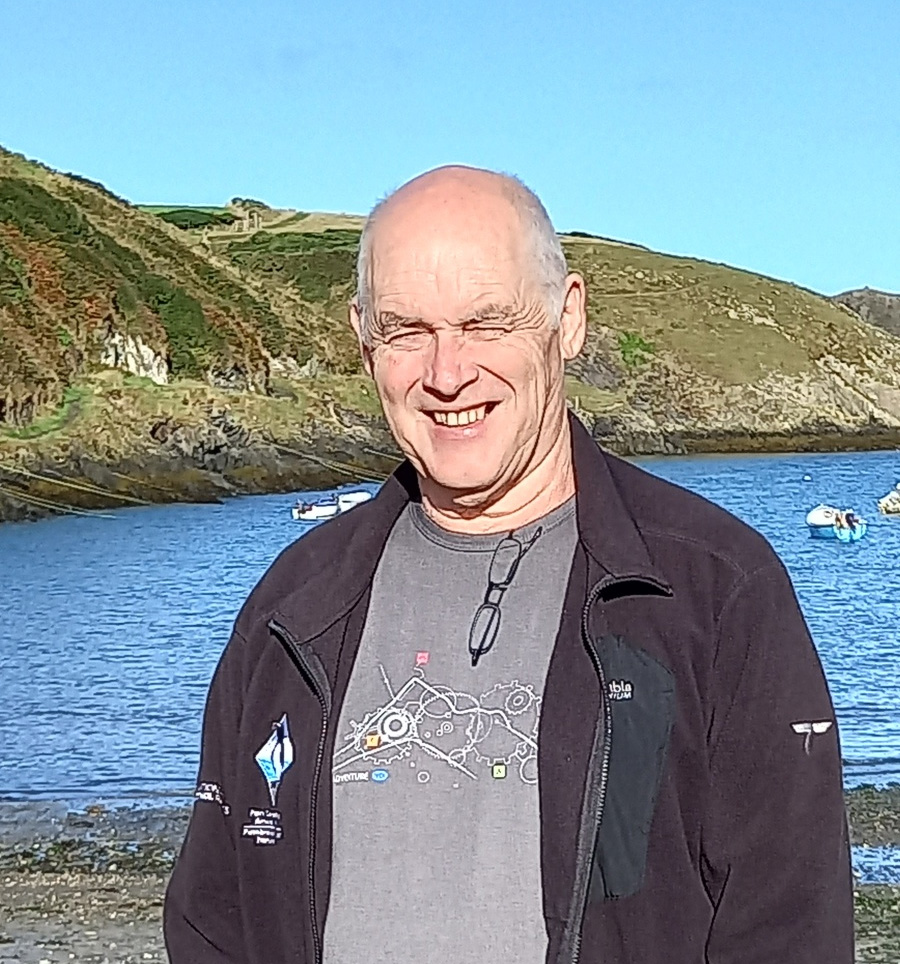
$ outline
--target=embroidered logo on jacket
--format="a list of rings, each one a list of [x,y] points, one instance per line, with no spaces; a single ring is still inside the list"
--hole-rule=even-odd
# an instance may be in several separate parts
[[[272,724],[272,733],[257,753],[255,759],[263,773],[267,783],[272,807],[276,805],[277,794],[284,774],[294,761],[294,748],[289,733],[287,715],[283,714],[280,720]]]
[[[823,734],[829,730],[833,724],[833,721],[810,721],[808,722],[797,722],[791,724],[792,728],[795,733],[805,735],[804,742],[804,752],[809,755],[811,742],[813,735],[818,735]]]
[[[218,804],[227,817],[230,813],[230,807],[225,801],[222,789],[219,784],[212,782],[200,782],[197,786],[194,795],[195,799],[211,802]]]
[[[610,680],[608,684],[608,694],[610,700],[631,700],[633,697],[633,685],[631,681],[623,680]]]
[[[253,839],[256,845],[275,845],[284,835],[281,820],[281,814],[278,810],[265,808],[250,808],[248,812],[248,822],[242,826],[242,836]]]

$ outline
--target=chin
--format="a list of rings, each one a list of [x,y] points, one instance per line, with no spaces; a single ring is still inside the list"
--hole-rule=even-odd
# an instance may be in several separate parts
[[[485,472],[485,466],[482,464],[469,468],[457,465],[426,466],[427,476],[432,483],[448,491],[462,494],[469,493],[489,492],[497,486],[499,473]]]

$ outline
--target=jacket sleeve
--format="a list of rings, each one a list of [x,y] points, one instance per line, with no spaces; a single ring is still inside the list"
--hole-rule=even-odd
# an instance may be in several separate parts
[[[185,839],[166,892],[163,917],[165,941],[171,964],[240,964],[245,959],[235,857],[235,819],[228,797],[228,788],[233,786],[234,762],[240,717],[242,680],[241,663],[245,641],[235,633],[229,641],[213,677],[204,714],[200,767],[194,806]]]
[[[744,577],[725,604],[720,619],[709,731],[710,784],[702,834],[702,867],[715,912],[706,951],[709,964],[853,964],[853,896],[837,722],[824,674],[788,576],[778,560]]]

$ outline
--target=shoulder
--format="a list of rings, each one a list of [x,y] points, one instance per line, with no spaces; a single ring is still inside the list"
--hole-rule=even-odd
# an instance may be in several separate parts
[[[697,494],[663,479],[621,458],[605,453],[611,474],[626,508],[630,513],[655,562],[663,571],[677,567],[683,568],[688,561],[702,557],[730,571],[735,582],[765,567],[781,567],[780,560],[771,545],[763,535],[728,511]]]
[[[318,622],[348,605],[364,588],[376,566],[381,552],[402,505],[388,493],[384,497],[380,492],[378,497],[317,526],[297,538],[278,555],[250,593],[238,618],[238,630],[248,634],[251,626],[277,613],[301,613],[316,610]]]

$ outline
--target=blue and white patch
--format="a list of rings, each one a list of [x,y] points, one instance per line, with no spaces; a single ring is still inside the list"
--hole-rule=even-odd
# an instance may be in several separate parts
[[[272,724],[272,733],[257,753],[255,759],[263,773],[267,783],[272,807],[276,805],[277,793],[284,774],[294,762],[294,747],[289,734],[288,720],[285,712],[278,722]]]

